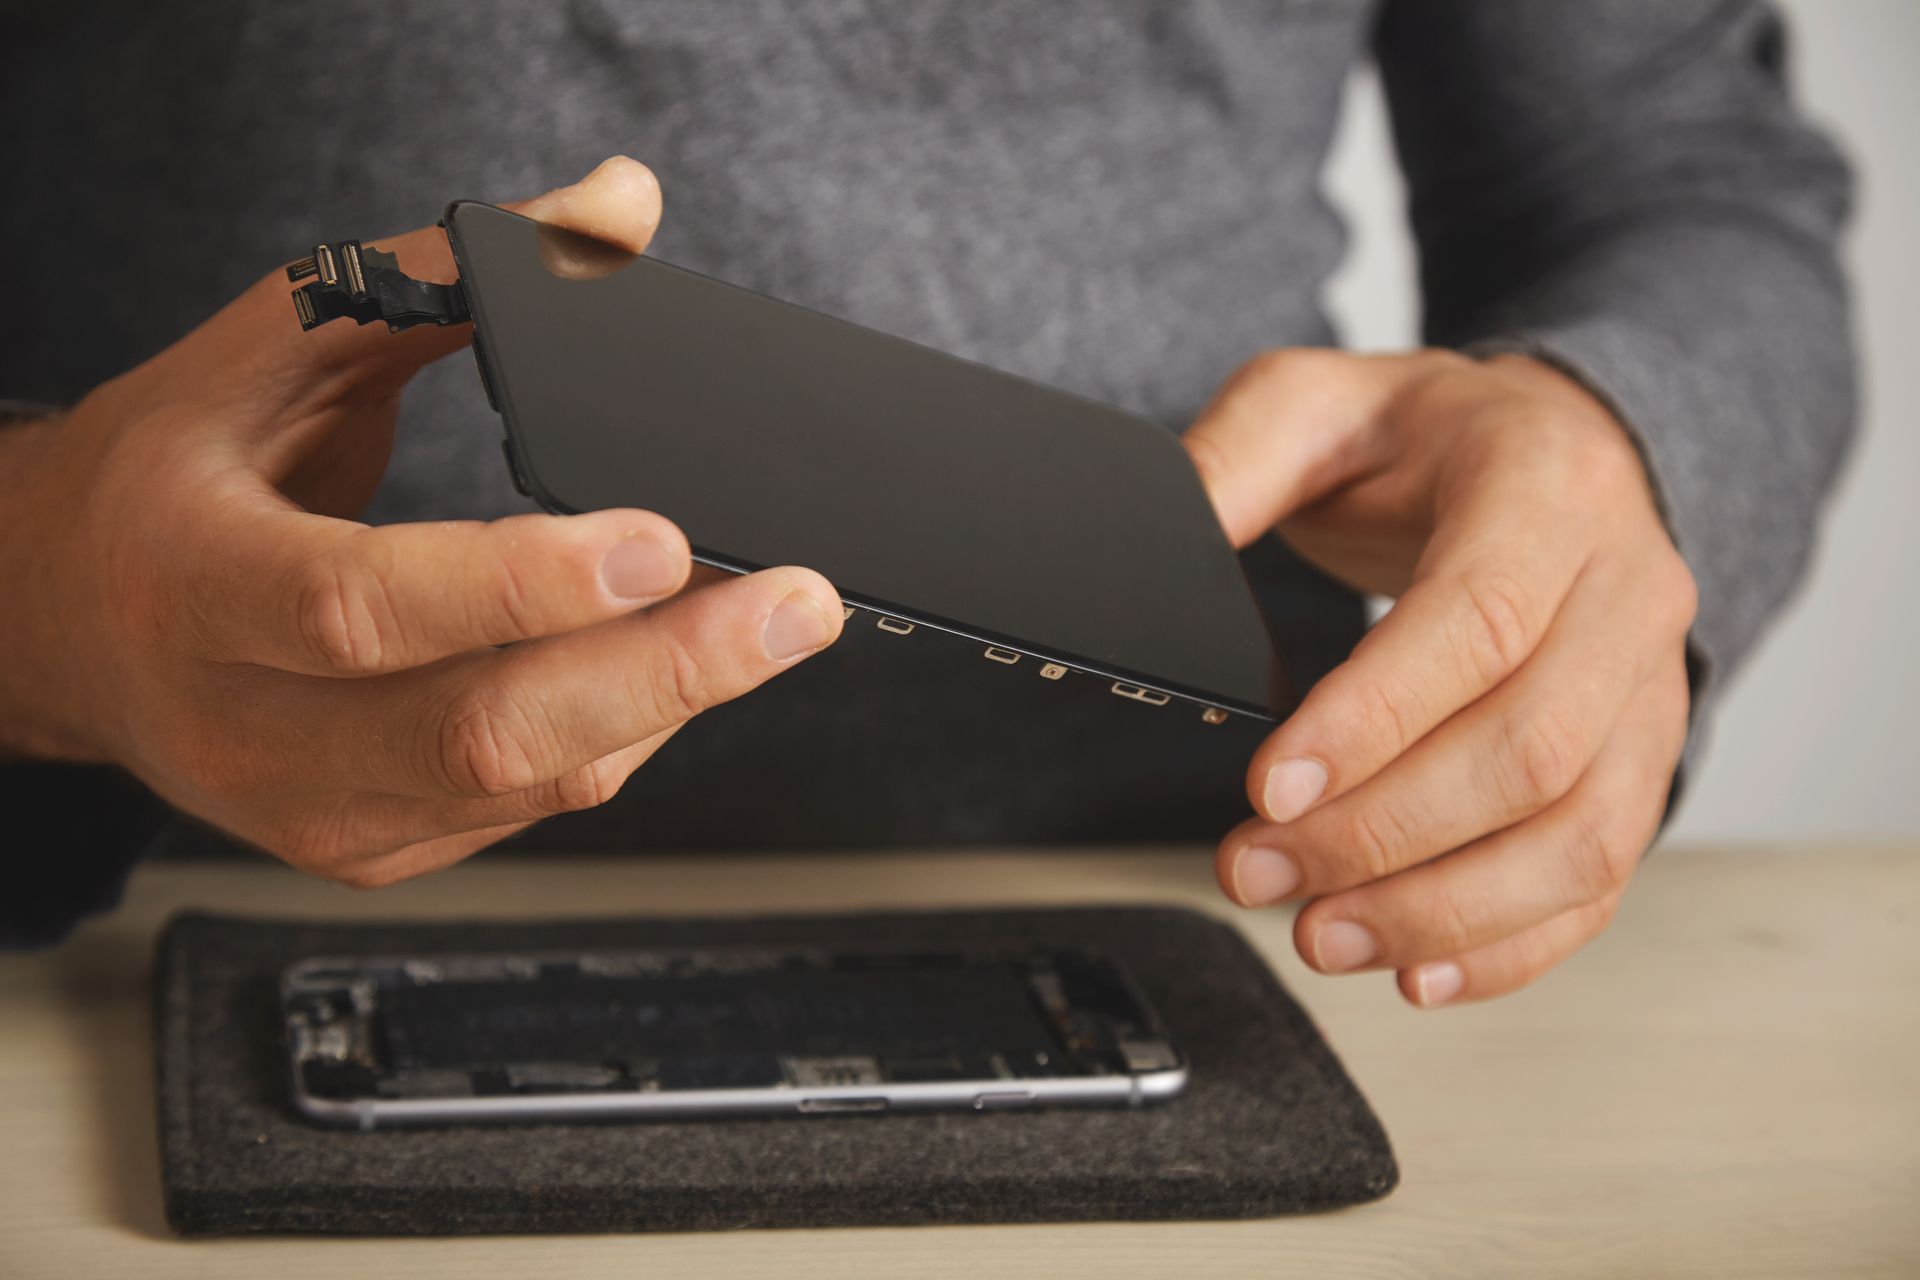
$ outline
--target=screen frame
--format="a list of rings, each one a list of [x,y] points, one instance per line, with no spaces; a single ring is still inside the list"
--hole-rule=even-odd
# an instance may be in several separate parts
[[[1209,724],[1228,714],[1273,724],[1299,701],[1250,586],[1246,587],[1247,603],[1265,638],[1268,657],[1265,701],[1255,701],[984,626],[911,604],[864,593],[835,582],[850,621],[856,610],[871,615],[874,625],[903,634],[920,626],[983,646],[990,660],[1033,659],[1047,671],[1091,676],[1109,683],[1112,694],[1159,707],[1175,700],[1199,708]],[[482,201],[461,200],[450,203],[442,220],[475,324],[473,352],[490,405],[501,415],[506,433],[505,454],[516,487],[546,510],[560,514],[579,514],[581,509],[556,492],[530,460],[535,455],[514,402],[514,390],[490,355],[489,301],[458,227],[463,209],[481,209],[530,222],[534,221]],[[1126,420],[1126,424],[1167,438],[1169,463],[1190,469],[1197,490],[1200,475],[1175,437],[1157,424],[1084,397],[746,289],[653,257],[649,265],[720,290],[769,303],[866,335],[878,343],[905,346],[977,371],[981,377],[1005,380]],[[690,549],[696,563],[744,575],[770,566],[696,541]],[[1224,556],[1235,554],[1222,529],[1212,526]]]

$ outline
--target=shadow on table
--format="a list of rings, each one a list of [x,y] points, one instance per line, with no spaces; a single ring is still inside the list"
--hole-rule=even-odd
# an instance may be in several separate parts
[[[104,1201],[102,1209],[107,1221],[150,1238],[172,1239],[164,1217],[155,1102],[151,980],[152,948],[150,939],[113,936],[88,938],[83,934],[54,955],[55,975],[71,1034],[82,1051],[80,1068],[87,1076],[77,1083],[87,1101],[80,1119],[85,1128],[83,1153],[89,1174]]]

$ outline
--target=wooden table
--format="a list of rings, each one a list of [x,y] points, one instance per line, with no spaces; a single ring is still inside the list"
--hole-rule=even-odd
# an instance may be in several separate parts
[[[1241,913],[1219,899],[1201,850],[593,861],[481,859],[446,874],[362,895],[268,866],[152,866],[137,875],[126,906],[50,954],[0,957],[0,1277],[110,1277],[573,1276],[894,1277],[927,1275],[1270,1276],[1815,1276],[1920,1275],[1920,850],[1664,850],[1649,863],[1610,934],[1534,989],[1488,1006],[1426,1014],[1402,1005],[1386,976],[1328,979],[1306,972],[1291,951],[1287,913]],[[405,1240],[257,1238],[186,1243],[167,1236],[160,1214],[150,1076],[147,969],[155,929],[176,908],[355,917],[824,910],[874,906],[1177,901],[1226,914],[1250,934],[1314,1014],[1383,1118],[1403,1165],[1403,1185],[1383,1203],[1319,1217],[1233,1223],[921,1228],[680,1235]]]

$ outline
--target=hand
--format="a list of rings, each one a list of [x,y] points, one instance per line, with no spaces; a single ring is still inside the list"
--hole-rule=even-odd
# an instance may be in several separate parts
[[[832,588],[814,572],[785,567],[684,590],[691,566],[685,537],[662,517],[635,510],[367,528],[346,518],[366,502],[385,467],[401,388],[419,368],[468,342],[466,327],[390,332],[339,322],[302,334],[283,273],[275,272],[155,359],[100,387],[60,419],[0,431],[11,492],[0,512],[0,595],[0,747],[22,756],[121,763],[171,802],[305,869],[358,886],[380,885],[446,865],[545,815],[600,804],[691,715],[748,690],[836,639],[843,614]],[[641,251],[660,216],[659,187],[643,165],[616,158],[578,184],[518,206],[526,213]],[[412,275],[448,281],[454,272],[443,234],[432,227],[383,243]]]
[[[1248,789],[1258,814],[1223,840],[1216,868],[1226,893],[1247,907],[1311,898],[1295,921],[1296,948],[1320,972],[1395,969],[1403,996],[1422,1007],[1502,995],[1529,982],[1602,931],[1660,822],[1687,725],[1689,698],[1683,643],[1695,611],[1695,585],[1663,527],[1635,446],[1607,410],[1570,379],[1524,356],[1478,362],[1441,351],[1382,357],[1290,349],[1258,358],[1233,377],[1186,438],[1231,539],[1243,546],[1273,528],[1306,557],[1357,588],[1398,598],[1389,612],[1255,754]]]

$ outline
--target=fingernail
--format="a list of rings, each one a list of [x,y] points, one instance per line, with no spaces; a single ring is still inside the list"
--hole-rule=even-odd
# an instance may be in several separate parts
[[[1464,975],[1460,966],[1451,960],[1423,965],[1415,971],[1414,981],[1417,1003],[1422,1007],[1435,1007],[1449,1002],[1459,994],[1464,985]]]
[[[782,661],[811,652],[825,645],[832,635],[829,621],[818,602],[805,591],[793,591],[783,598],[769,617],[763,633],[763,648],[768,657],[775,661]]]
[[[670,591],[679,581],[681,570],[679,559],[669,548],[650,537],[633,537],[616,544],[605,553],[600,568],[601,579],[608,590],[617,597],[636,600],[657,596]]]
[[[1297,864],[1284,852],[1264,847],[1251,847],[1242,852],[1233,864],[1232,876],[1236,895],[1247,906],[1265,906],[1279,902],[1293,892],[1301,878]]]
[[[1268,775],[1264,791],[1267,816],[1276,822],[1289,822],[1301,816],[1325,791],[1329,776],[1326,767],[1318,761],[1304,758],[1285,760],[1272,768]]]
[[[1349,921],[1333,921],[1322,926],[1314,936],[1314,956],[1317,967],[1327,972],[1337,973],[1352,970],[1370,962],[1378,953],[1378,946],[1372,934],[1362,925]]]

